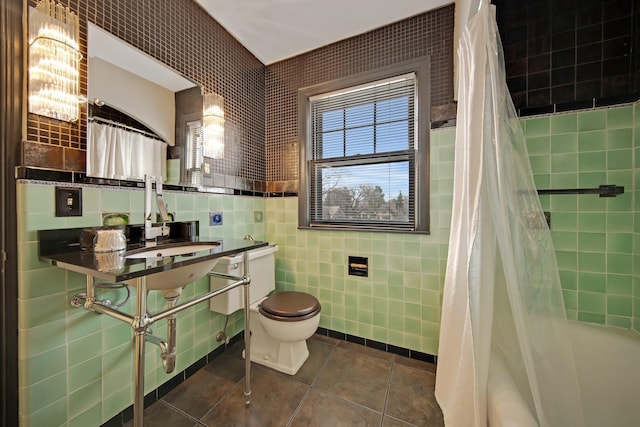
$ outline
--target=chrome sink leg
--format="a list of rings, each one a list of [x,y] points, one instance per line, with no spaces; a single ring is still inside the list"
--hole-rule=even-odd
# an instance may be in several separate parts
[[[83,296],[84,299],[83,304],[85,309],[91,310],[91,307],[95,300],[95,277],[87,275],[86,278],[86,292]]]
[[[245,405],[249,405],[251,401],[250,374],[251,365],[250,354],[250,314],[249,310],[250,300],[250,289],[249,287],[251,279],[249,273],[249,252],[245,251],[243,254],[243,278],[246,282],[243,284],[244,296],[244,312],[245,322],[244,333],[245,355],[245,390],[244,394],[245,398]]]
[[[170,330],[175,328],[175,315],[181,311],[243,285],[245,316],[244,338],[245,350],[245,389],[244,393],[246,406],[251,403],[250,373],[251,367],[251,357],[250,344],[251,340],[250,321],[250,286],[251,278],[249,272],[249,254],[246,250],[243,256],[244,262],[243,277],[233,276],[210,271],[209,275],[234,281],[224,286],[190,299],[181,304],[177,304],[177,298],[173,301],[168,303],[169,307],[165,310],[151,315],[147,312],[147,297],[146,276],[135,278],[136,296],[135,311],[134,315],[118,311],[120,305],[112,306],[103,301],[96,300],[95,291],[96,285],[94,276],[87,275],[86,282],[86,293],[79,293],[73,298],[72,305],[78,307],[83,306],[86,310],[101,314],[106,314],[130,325],[134,332],[134,382],[133,427],[143,427],[144,413],[144,382],[145,360],[145,344],[147,340],[164,348],[163,353],[172,358],[170,362],[172,369],[175,362],[175,347],[176,335],[169,333],[170,337],[168,344],[159,338],[150,335],[149,325],[166,318],[168,322],[173,324]]]
[[[144,382],[145,360],[145,336],[147,331],[146,306],[146,279],[144,276],[136,279],[136,308],[133,327],[134,331],[135,356],[134,377],[134,418],[133,423],[134,427],[143,427],[144,403]]]

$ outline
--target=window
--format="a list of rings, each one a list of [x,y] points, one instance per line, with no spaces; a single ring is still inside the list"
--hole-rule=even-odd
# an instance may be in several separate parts
[[[428,59],[421,59],[381,70],[303,89],[299,95],[300,148],[299,227],[304,228],[321,228],[412,232],[428,232],[428,140],[429,120]]]

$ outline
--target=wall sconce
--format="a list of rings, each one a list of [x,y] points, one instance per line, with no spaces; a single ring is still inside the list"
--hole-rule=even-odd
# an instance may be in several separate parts
[[[77,120],[79,115],[79,62],[82,57],[78,48],[79,34],[79,17],[68,8],[49,0],[40,0],[34,8],[30,8],[29,27],[29,112],[61,120],[73,122]]]
[[[205,94],[203,98],[203,156],[213,158],[224,158],[224,100],[222,96],[212,93],[210,94]]]

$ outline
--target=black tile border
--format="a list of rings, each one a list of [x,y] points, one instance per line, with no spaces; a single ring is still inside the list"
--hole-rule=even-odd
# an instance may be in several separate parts
[[[28,167],[21,167],[16,167],[16,179],[26,179],[48,181],[66,182],[77,183],[76,177],[74,172],[38,168]]]
[[[155,391],[155,399],[150,403],[153,403],[161,398],[167,394],[176,387],[186,380],[190,375],[187,375],[187,370],[195,366],[198,367],[191,374],[191,375],[206,364],[206,356],[197,361],[192,365],[188,368],[183,371],[183,375],[179,375],[175,376],[166,382],[160,385]],[[148,406],[145,400],[145,408]]]
[[[594,103],[595,107],[610,106],[614,106],[620,104],[624,104],[636,102],[640,99],[640,93],[631,93],[633,94],[628,94],[616,96],[607,97],[599,98],[595,98]]]
[[[556,106],[552,105],[546,105],[548,106],[536,107],[532,107],[520,109],[518,115],[521,117],[529,116],[534,115],[546,114],[553,113]]]
[[[373,340],[365,340],[365,346],[373,348],[378,350],[387,351],[387,344]]]
[[[16,179],[50,182],[70,183],[77,184],[114,187],[122,189],[133,188],[144,188],[144,182],[140,181],[121,180],[87,177],[85,173],[81,173],[72,171],[65,171],[28,166],[21,166],[16,169]],[[215,187],[207,187],[201,188],[188,186],[169,184],[163,184],[163,190],[187,192],[205,194],[217,194],[269,198],[292,197],[298,197],[298,192],[272,192]]]
[[[409,349],[373,340],[352,335],[320,327],[316,330],[316,334],[330,337],[349,342],[358,344],[375,349],[402,356],[437,365],[438,356]]]
[[[543,114],[553,114],[555,113],[590,110],[603,107],[610,107],[632,103],[640,101],[640,92],[626,95],[607,97],[594,98],[586,100],[574,101],[547,105],[538,107],[522,108],[517,111],[519,117],[524,117]]]
[[[346,341],[362,345],[366,345],[366,339],[360,337],[347,334],[346,337]]]
[[[583,101],[576,101],[559,104],[555,105],[555,112],[567,112],[579,110],[586,110],[594,108],[594,100],[585,100]]]
[[[389,344],[387,346],[387,352],[406,357],[410,357],[410,351],[411,350],[400,347]]]
[[[206,366],[207,362],[208,356],[204,356],[197,361],[195,362],[184,370],[184,378],[185,380],[192,376],[194,374],[200,369]],[[162,395],[161,396],[159,392],[159,398],[161,398],[164,394]],[[162,386],[159,387],[162,388]],[[217,347],[220,348],[222,347]]]
[[[336,331],[328,330],[321,328],[317,328],[319,329],[315,332],[317,333],[341,340],[347,340],[347,334]],[[324,332],[323,334],[321,331],[322,329]]]

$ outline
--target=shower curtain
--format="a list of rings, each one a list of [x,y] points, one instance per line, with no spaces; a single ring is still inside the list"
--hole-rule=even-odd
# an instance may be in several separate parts
[[[87,175],[111,179],[144,179],[145,175],[161,176],[166,180],[166,164],[167,144],[159,140],[147,137],[141,134],[114,126],[91,121],[89,129],[87,152]]]
[[[561,427],[584,425],[572,351],[566,332],[566,317],[554,250],[534,183],[523,135],[506,84],[502,49],[495,20],[495,7],[485,0],[466,0],[455,6],[463,21],[459,31],[458,60],[458,102],[452,219],[442,312],[436,393],[447,427],[487,426],[487,385],[498,362],[510,373],[531,412],[540,426]]]

